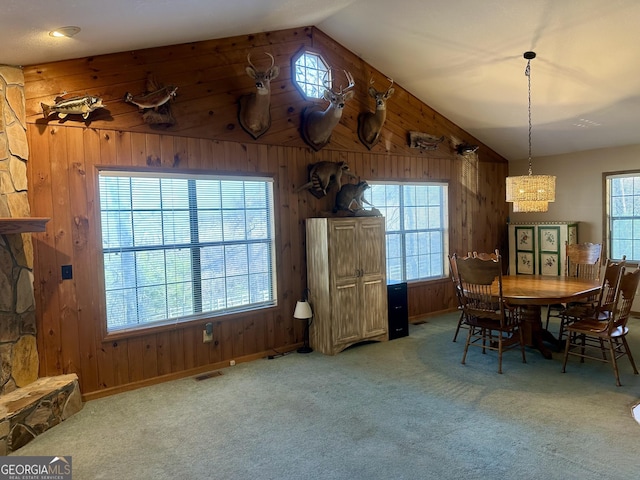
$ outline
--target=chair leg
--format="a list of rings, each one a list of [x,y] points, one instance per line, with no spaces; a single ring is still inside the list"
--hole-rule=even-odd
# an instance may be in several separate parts
[[[503,344],[503,336],[501,332],[498,332],[498,357],[499,355],[498,362],[498,373],[502,375],[502,364]]]
[[[482,350],[482,354],[486,354],[487,331],[487,329],[486,328],[482,327],[481,331],[482,335],[482,343],[483,347]],[[489,329],[488,336],[489,343],[491,343],[492,339],[491,331]]]
[[[634,374],[638,374],[638,370],[637,369],[628,344],[624,335],[621,339],[623,345],[625,349],[627,355],[632,366]]]
[[[621,384],[619,376],[619,372],[617,363],[616,354],[614,347],[614,343],[612,339],[610,337],[608,340],[610,354],[611,356],[611,363],[613,367],[617,386],[621,386]]]
[[[545,326],[545,330],[548,330],[549,324],[550,319],[551,305],[548,305],[547,308],[546,322]]]
[[[606,353],[606,349],[604,344],[604,340],[601,338],[599,338],[600,345],[602,356],[604,361],[607,361]]]
[[[558,343],[560,344],[562,340],[565,328],[566,317],[566,313],[563,313],[560,318],[560,323],[558,337]]]
[[[570,345],[571,341],[571,335],[570,331],[567,335],[567,339],[565,343],[565,347],[563,363],[562,368],[562,373],[566,373],[566,366],[568,358]]]
[[[464,365],[466,360],[468,349],[472,335],[473,334],[476,327],[470,325],[467,337],[465,344],[463,355],[461,363]]]
[[[521,327],[518,328],[519,334],[521,351],[522,355],[523,363],[526,363],[525,348],[524,336],[523,331]]]
[[[452,342],[456,342],[458,334],[463,323],[464,317],[464,312],[461,312],[460,318],[459,318],[455,332]]]

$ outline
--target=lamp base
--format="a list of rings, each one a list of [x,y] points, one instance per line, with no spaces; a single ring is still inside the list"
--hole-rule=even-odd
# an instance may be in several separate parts
[[[303,346],[298,349],[297,348],[297,353],[305,354],[313,352],[313,350],[310,346],[306,345],[303,345]]]

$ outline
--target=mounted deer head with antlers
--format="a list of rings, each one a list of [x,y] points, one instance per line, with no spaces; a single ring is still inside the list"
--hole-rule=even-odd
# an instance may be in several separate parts
[[[375,99],[376,108],[374,112],[369,112],[361,113],[358,118],[358,135],[362,143],[370,150],[379,140],[381,130],[386,118],[386,101],[394,94],[393,79],[388,79],[391,83],[385,91],[378,91],[373,87],[374,81],[372,77],[370,80],[370,86],[368,91],[370,96]]]
[[[329,141],[333,130],[340,120],[345,103],[353,97],[354,93],[352,89],[355,85],[352,75],[344,69],[345,75],[349,83],[345,89],[341,84],[339,90],[335,90],[329,87],[326,81],[323,97],[329,104],[326,109],[322,111],[315,109],[315,107],[308,107],[303,110],[301,124],[301,134],[306,143],[310,145],[313,149],[317,151],[324,147]]]
[[[279,72],[279,68],[275,63],[274,57],[270,54],[266,52],[264,53],[271,58],[271,65],[266,71],[259,70],[252,64],[249,53],[247,59],[249,65],[245,69],[249,77],[253,78],[255,81],[256,92],[242,96],[239,100],[239,107],[238,116],[239,122],[243,129],[256,139],[263,134],[269,129],[271,123],[270,108],[270,97],[271,91],[270,82],[278,76]]]

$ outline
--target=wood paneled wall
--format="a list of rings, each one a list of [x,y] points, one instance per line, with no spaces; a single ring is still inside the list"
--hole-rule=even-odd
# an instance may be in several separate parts
[[[45,233],[34,234],[34,273],[41,377],[76,372],[86,398],[228,365],[229,360],[243,361],[292,349],[302,342],[303,323],[292,318],[294,306],[306,282],[304,220],[332,210],[333,195],[318,200],[307,192],[294,193],[296,188],[307,181],[307,165],[321,160],[346,161],[354,173],[367,180],[435,180],[449,183],[449,251],[506,249],[507,206],[504,200],[504,180],[509,169],[505,160],[398,86],[388,105],[388,115],[380,143],[369,151],[357,140],[357,114],[374,108],[366,91],[370,75],[384,83],[386,77],[315,28],[303,28],[38,65],[25,68],[25,92],[30,154],[28,173],[32,215],[51,217]],[[202,343],[204,320],[104,339],[105,308],[96,184],[99,165],[133,166],[147,168],[266,174],[275,178],[278,307],[245,314],[214,317],[214,342]],[[356,80],[356,95],[348,105],[329,145],[317,153],[306,147],[298,132],[301,109],[313,102],[303,99],[291,82],[290,58],[303,47],[320,52],[333,68],[350,70]],[[256,141],[238,126],[236,99],[253,90],[252,81],[244,72],[248,52],[254,61],[265,51],[273,54],[282,71],[272,85],[272,128]],[[121,101],[126,91],[141,93],[150,72],[162,83],[178,85],[178,96],[171,106],[177,125],[161,131],[148,127],[135,107]],[[456,307],[449,279],[412,283],[409,287],[409,309],[412,319]],[[51,103],[60,92],[100,95],[108,109],[95,111],[88,119],[43,119],[40,103]],[[436,151],[422,151],[408,148],[407,135],[410,129],[447,137]],[[481,146],[476,155],[457,156],[452,144],[462,140]],[[73,280],[61,280],[61,265],[73,265]]]

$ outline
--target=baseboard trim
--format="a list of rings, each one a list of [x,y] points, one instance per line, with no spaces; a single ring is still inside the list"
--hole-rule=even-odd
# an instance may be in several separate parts
[[[82,400],[85,402],[145,387],[170,381],[197,375],[213,370],[230,367],[230,359],[178,372],[163,375],[144,380],[111,387],[82,394]],[[302,346],[304,343],[295,343],[287,346],[277,351],[271,349],[240,357],[233,359],[236,364],[248,362],[267,357],[271,355],[293,351]]]

